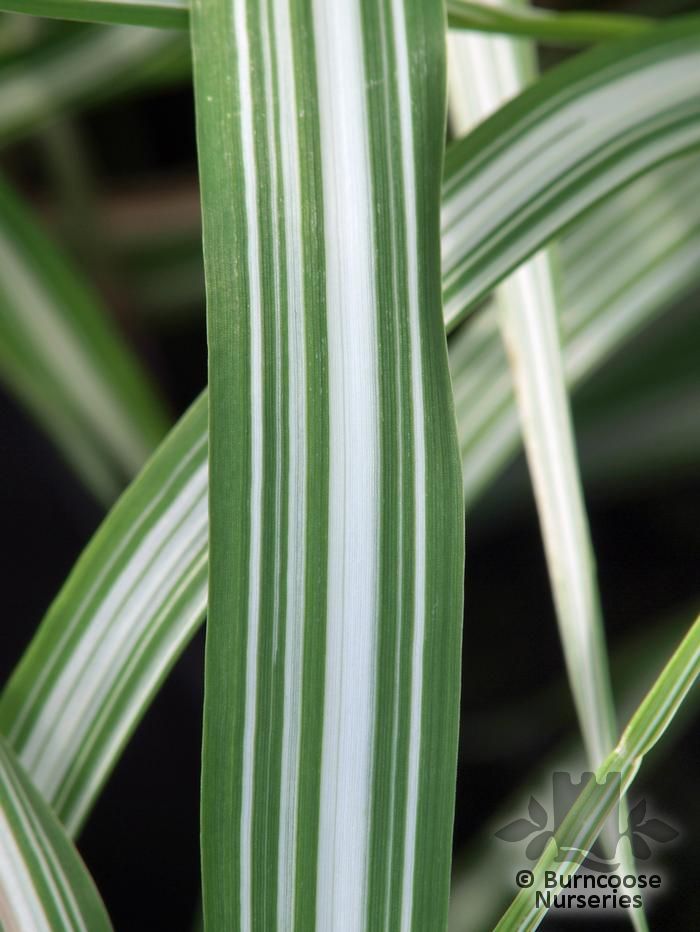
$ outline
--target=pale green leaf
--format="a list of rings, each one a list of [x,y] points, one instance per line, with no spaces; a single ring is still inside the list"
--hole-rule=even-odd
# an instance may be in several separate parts
[[[547,911],[537,897],[543,892],[545,871],[554,870],[558,877],[568,877],[575,873],[579,865],[576,860],[560,861],[558,855],[560,850],[588,851],[600,832],[618,800],[618,792],[625,793],[635,778],[646,755],[662,737],[700,673],[700,618],[698,618],[671,658],[623,732],[616,746],[583,789],[535,867],[533,885],[520,891],[496,928],[502,932],[526,932],[539,926]],[[561,890],[557,887],[549,890],[552,897]],[[606,782],[608,776],[619,778]]]
[[[578,736],[572,731],[543,758],[539,759],[520,784],[486,819],[478,835],[469,839],[465,849],[458,854],[453,872],[448,929],[452,932],[470,932],[475,928],[491,929],[512,898],[514,876],[523,866],[524,844],[504,844],[495,833],[526,811],[528,799],[533,795],[546,806],[553,802],[552,778],[555,772],[567,772],[574,778],[590,770]],[[620,696],[620,709],[625,721],[632,715],[660,671],[659,657],[667,657],[687,629],[687,611],[682,624],[675,614],[651,625],[641,626],[625,638],[611,654],[612,675]],[[494,758],[494,766],[511,753],[510,735],[521,734],[525,719],[538,723],[531,736],[534,741],[542,741],[542,724],[554,721],[567,689],[566,678],[559,677],[543,684],[524,706],[521,700],[508,701],[508,716],[500,716]],[[664,749],[667,756],[671,745],[677,746],[691,726],[698,711],[699,694],[693,691],[688,697],[675,720],[674,729],[664,740]],[[665,757],[651,755],[645,770],[645,779],[663,766]],[[476,739],[472,737],[472,745],[462,750],[466,761]],[[556,723],[552,735],[556,734],[560,723]]]

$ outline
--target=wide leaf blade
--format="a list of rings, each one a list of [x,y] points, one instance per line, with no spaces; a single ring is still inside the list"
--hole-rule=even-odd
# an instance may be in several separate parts
[[[210,351],[210,575],[206,657],[202,808],[204,913],[207,926],[223,930],[250,927],[360,929],[381,915],[392,928],[442,926],[446,919],[456,755],[463,572],[463,508],[440,299],[439,208],[444,119],[443,21],[440,6],[416,0],[405,2],[216,2],[194,4],[192,22]]]

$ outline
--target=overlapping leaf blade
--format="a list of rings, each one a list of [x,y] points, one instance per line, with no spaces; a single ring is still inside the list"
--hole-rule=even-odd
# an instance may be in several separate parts
[[[111,925],[103,904],[85,867],[62,826],[21,768],[4,737],[0,737],[0,888],[0,927],[8,932],[24,930],[35,932],[109,932]]]
[[[578,736],[572,731],[543,758],[539,758],[527,775],[487,819],[478,835],[470,839],[454,868],[450,903],[449,932],[467,932],[474,927],[492,929],[513,897],[513,878],[523,866],[524,844],[504,845],[495,833],[526,811],[526,803],[532,795],[546,804],[552,799],[552,774],[565,771],[574,777],[589,770]],[[668,657],[686,632],[688,614],[685,610],[683,623],[677,617],[667,617],[650,625],[644,625],[623,640],[610,654],[613,677],[620,690],[620,709],[624,721],[629,720],[660,671],[659,657]],[[646,782],[663,767],[671,748],[684,740],[698,710],[698,692],[692,691],[674,721],[674,729],[663,739],[666,756],[652,755],[645,766]],[[567,690],[565,676],[558,677],[537,690],[532,708],[550,709]],[[511,707],[513,718],[509,725],[517,728],[522,719],[523,708]],[[494,746],[494,765],[511,750],[504,745]],[[499,755],[498,746],[503,748],[503,755]]]
[[[700,146],[700,99],[686,76],[700,66],[700,18],[690,17],[653,31],[651,35],[586,52],[549,73],[447,151],[442,220],[446,324],[450,331],[508,273],[592,205],[654,165]]]
[[[40,631],[4,689],[0,705],[0,731],[8,737],[35,784],[56,811],[69,832],[76,833],[121,750],[164,676],[202,621],[206,604],[207,546],[207,467],[206,398],[201,398],[171,432],[162,446],[117,504],[86,549],[47,614]]]
[[[700,215],[696,210],[700,188],[696,160],[681,160],[641,180],[599,206],[566,236],[561,245],[562,289],[560,325],[566,380],[571,390],[578,387],[623,344],[696,283],[697,256],[700,245]],[[473,506],[493,479],[513,457],[520,444],[520,429],[506,357],[499,337],[496,313],[481,313],[456,333],[450,341],[450,362],[454,386],[467,510]]]

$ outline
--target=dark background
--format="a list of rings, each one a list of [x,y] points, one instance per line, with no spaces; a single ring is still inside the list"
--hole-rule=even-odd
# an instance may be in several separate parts
[[[575,720],[566,684],[537,521],[522,456],[467,517],[467,558],[461,753],[454,847],[460,857],[497,809],[566,735],[575,733]],[[79,846],[119,931],[190,930],[198,905],[198,779],[202,695],[203,637],[200,633],[186,651],[133,737],[80,837]],[[697,461],[678,468],[598,480],[595,469],[596,447],[581,434],[586,492],[611,653],[623,666],[628,645],[645,630],[670,628],[654,666],[658,670],[697,606],[699,590],[700,485]],[[4,605],[0,682],[8,675],[103,513],[68,469],[52,445],[10,396],[0,392],[0,506]],[[190,88],[184,85],[111,102],[81,115],[73,124],[87,148],[100,199],[167,197],[172,190],[196,196],[193,108]],[[700,760],[696,717],[688,713],[661,743],[636,782],[631,800],[642,797],[682,833],[661,857],[675,890],[658,901],[651,915],[652,929],[700,929],[700,907],[697,894]],[[196,300],[175,315],[143,314],[109,260],[93,274],[131,342],[157,380],[175,418],[207,382],[203,303]],[[55,227],[60,226],[60,210],[52,201],[50,174],[40,140],[32,138],[6,152],[2,166]],[[643,369],[645,348],[661,346],[661,360],[673,365],[673,347],[663,356],[663,333],[652,331],[623,351]],[[586,5],[639,12],[700,8],[700,3],[640,3]],[[576,424],[585,423],[596,404],[595,385],[575,400]],[[697,307],[697,294],[673,313],[683,322]],[[578,925],[549,917],[544,928]],[[606,929],[628,928],[627,922],[609,922]],[[75,247],[77,264],[90,265]],[[545,63],[559,56],[548,51]],[[596,928],[599,918],[582,927]]]

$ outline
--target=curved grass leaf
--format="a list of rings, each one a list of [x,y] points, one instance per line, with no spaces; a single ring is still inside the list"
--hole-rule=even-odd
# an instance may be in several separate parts
[[[72,832],[83,823],[123,745],[144,712],[155,689],[200,624],[205,610],[208,519],[206,505],[206,399],[202,397],[113,509],[46,616],[34,641],[0,699],[0,731],[6,732],[35,782]],[[561,321],[567,379],[572,388],[582,383],[639,329],[698,280],[697,254],[700,249],[698,174],[692,161],[643,179],[588,215],[563,243],[565,297]],[[466,497],[469,509],[518,448],[520,433],[511,383],[494,313],[490,310],[469,321],[450,341],[450,363],[455,391]],[[74,706],[56,700],[70,687],[74,658],[79,662],[80,688],[73,697]],[[159,598],[133,602],[126,596],[139,578],[147,593],[150,579]],[[176,477],[183,461],[194,475],[204,467],[203,481],[195,487]],[[107,589],[85,602],[93,580],[112,579]],[[157,524],[162,545],[148,550],[148,526]],[[91,664],[92,650],[104,640],[104,663]],[[90,736],[92,751],[84,755],[74,733]],[[171,554],[180,552],[183,571],[171,574]],[[45,761],[37,751],[50,736],[50,756]],[[123,636],[134,627],[128,649],[122,650]],[[63,634],[71,630],[70,649],[64,649]],[[110,671],[110,682],[103,692],[105,669]],[[189,522],[184,517],[191,513],[202,516]],[[143,533],[139,531],[143,515],[147,516]],[[586,274],[578,275],[579,264],[585,265]],[[112,627],[122,635],[107,636]],[[42,690],[32,688],[41,679]]]
[[[520,891],[496,927],[501,932],[526,932],[539,926],[547,911],[536,896],[544,890],[544,871],[555,870],[558,877],[567,877],[575,873],[579,865],[576,860],[559,861],[558,857],[561,850],[588,852],[618,801],[618,793],[626,792],[642,765],[644,758],[664,734],[700,673],[700,617],[690,629],[628,724],[616,746],[583,789],[535,867],[533,886]],[[559,887],[549,889],[552,897],[561,891]]]
[[[98,299],[80,280],[8,186],[0,180],[0,376],[25,403],[96,495],[106,502],[111,501],[128,478],[135,474],[167,429],[168,418],[135,360],[99,305]]]
[[[448,929],[452,932],[469,932],[473,929],[492,929],[513,897],[513,877],[523,865],[523,845],[502,845],[495,833],[526,810],[526,802],[532,794],[539,800],[551,800],[553,772],[567,772],[573,776],[589,770],[577,733],[572,731],[559,741],[558,737],[563,721],[556,721],[557,711],[563,709],[567,686],[564,674],[554,679],[540,686],[524,708],[521,702],[508,703],[508,713],[499,714],[499,743],[493,747],[495,767],[511,749],[507,738],[522,734],[524,720],[538,723],[531,733],[527,749],[532,750],[532,743],[542,744],[541,725],[546,721],[556,743],[553,750],[540,758],[515,790],[487,817],[477,837],[470,838],[465,849],[459,853],[453,874]],[[611,652],[613,680],[620,691],[620,710],[627,721],[659,674],[659,657],[667,657],[687,630],[687,611],[682,624],[675,614],[649,626],[639,627]],[[684,739],[697,714],[700,697],[696,691],[690,693],[664,742],[665,753]],[[651,755],[646,766],[645,779],[660,769],[665,761],[661,755]],[[495,722],[485,720],[482,727],[492,731]],[[466,756],[474,745],[472,740]]]
[[[446,0],[450,28],[523,36],[546,42],[577,45],[628,37],[645,32],[655,25],[654,20],[645,17],[594,12],[559,12],[531,8],[525,5],[494,1],[470,2],[466,0]]]
[[[700,67],[700,18],[689,17],[644,36],[587,52],[551,71],[447,151],[442,220],[445,315],[450,331],[504,276],[564,228],[570,221],[607,195],[660,162],[700,146],[700,100],[688,75]]]
[[[195,4],[192,21],[210,350],[210,578],[206,657],[202,808],[204,924],[221,931],[240,928],[361,929],[379,915],[390,928],[442,927],[446,919],[455,775],[462,607],[463,509],[440,300],[439,205],[444,121],[443,24],[440,6],[419,1],[221,3]]]
[[[207,583],[207,473],[206,400],[205,396],[183,417],[139,476],[114,507],[82,555],[47,614],[40,631],[4,689],[0,703],[0,731],[7,736],[38,789],[51,804],[70,833],[77,832],[121,750],[160,683],[205,616]]]
[[[111,924],[95,886],[79,856],[56,817],[18,764],[5,738],[0,737],[0,890],[0,927],[7,932],[89,932],[111,931]]]
[[[0,9],[39,16],[96,23],[159,27],[164,28],[187,28],[189,19],[189,4],[183,0],[0,0]]]
[[[595,209],[561,243],[562,288],[560,326],[566,382],[572,390],[584,382],[614,351],[697,282],[697,257],[700,246],[700,183],[695,159],[683,160],[639,181]],[[520,430],[506,356],[500,341],[496,313],[479,314],[456,333],[450,341],[450,364],[453,378],[467,510],[474,505],[496,474],[514,457],[520,443]]]
[[[156,82],[174,72],[189,73],[189,56],[185,39],[179,32],[126,27],[92,27],[79,30],[60,40],[39,48],[0,68],[0,144],[6,144],[31,132],[53,119],[141,86]]]

